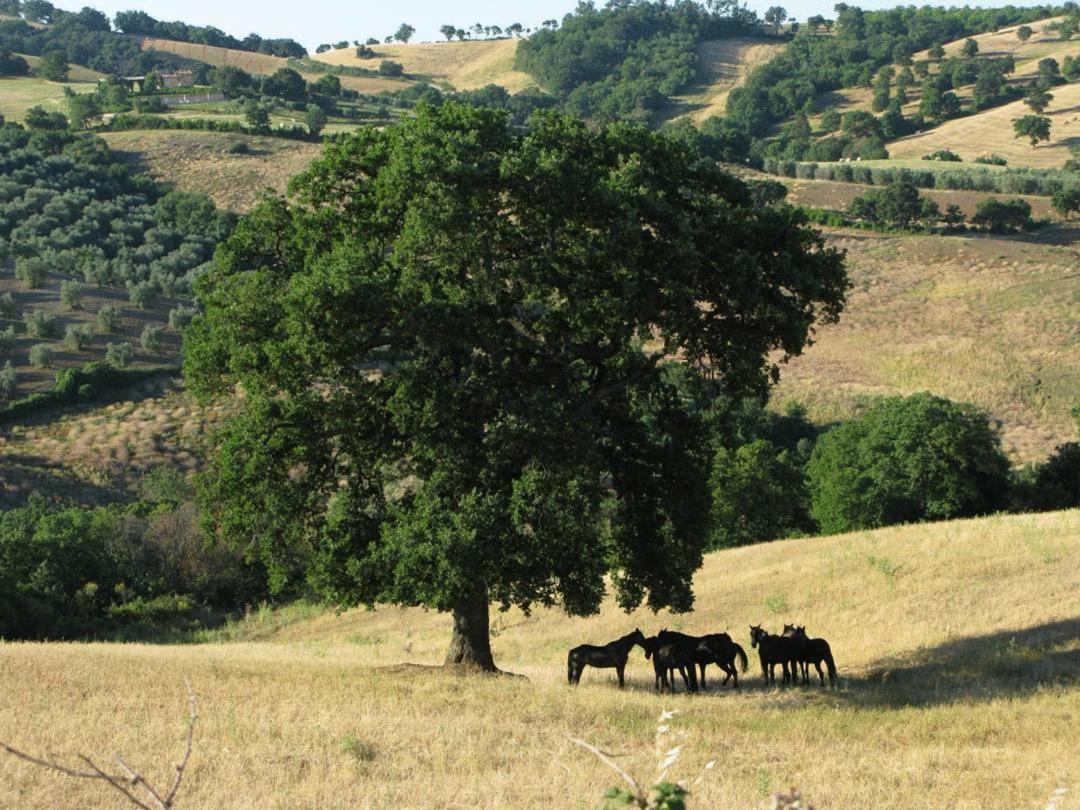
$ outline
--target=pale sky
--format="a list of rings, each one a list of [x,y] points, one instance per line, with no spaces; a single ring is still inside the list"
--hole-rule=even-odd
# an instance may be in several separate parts
[[[516,22],[531,28],[548,18],[561,18],[576,7],[576,0],[458,0],[449,3],[430,0],[398,0],[394,2],[373,2],[369,0],[305,0],[298,2],[235,0],[52,0],[56,7],[73,11],[89,5],[112,16],[116,11],[139,9],[160,20],[180,20],[195,25],[212,25],[240,38],[253,32],[265,37],[292,37],[312,50],[320,43],[342,40],[365,40],[369,35],[381,39],[393,33],[403,21],[417,28],[416,40],[442,39],[438,32],[440,25],[449,23],[464,28],[478,23],[503,26]],[[792,16],[801,20],[818,12],[831,17],[835,0],[778,0]],[[900,0],[848,0],[864,9],[887,8],[902,4]],[[760,15],[777,0],[754,0],[746,4]],[[1002,0],[976,0],[965,4],[977,6],[1001,5]],[[1039,5],[1038,0],[1012,0],[1013,4],[1022,6]],[[932,5],[961,5],[965,2],[932,3]]]

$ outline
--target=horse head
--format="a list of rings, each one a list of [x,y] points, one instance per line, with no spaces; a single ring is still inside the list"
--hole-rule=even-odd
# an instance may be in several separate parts
[[[794,625],[785,624],[782,634],[785,637],[796,637],[798,628]]]
[[[639,628],[635,628],[635,630],[630,634],[630,638],[633,643],[640,645],[644,650],[645,646],[646,638]]]
[[[808,639],[807,632],[806,634],[805,626],[800,626],[796,627],[793,627],[794,637],[805,640]]]
[[[756,648],[759,640],[765,634],[761,627],[762,626],[756,626],[750,625],[750,636],[752,648]]]
[[[653,637],[643,638],[641,645],[645,652],[645,656],[648,661],[659,647],[658,637]]]

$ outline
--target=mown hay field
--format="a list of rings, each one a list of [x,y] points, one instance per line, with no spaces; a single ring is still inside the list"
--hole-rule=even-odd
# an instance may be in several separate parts
[[[947,121],[925,132],[892,141],[887,146],[891,158],[914,158],[942,149],[950,149],[967,161],[987,153],[994,153],[1006,158],[1010,166],[1038,168],[1061,168],[1070,157],[1069,148],[1080,144],[1080,82],[1057,86],[1052,89],[1054,98],[1044,114],[1051,119],[1051,140],[1032,147],[1027,138],[1015,138],[1011,120],[1031,113],[1022,100],[1013,102],[972,115]]]
[[[999,58],[1011,55],[1016,60],[1017,68],[1016,75],[1026,75],[1038,72],[1037,62],[1043,58],[1055,58],[1060,65],[1066,56],[1080,56],[1080,41],[1073,39],[1063,41],[1058,33],[1048,29],[1049,25],[1063,21],[1065,17],[1053,17],[1027,24],[1034,32],[1025,43],[1018,38],[1017,31],[1020,26],[1016,25],[972,37],[978,45],[980,57]],[[943,44],[946,57],[960,57],[967,37]],[[921,51],[912,57],[918,61],[931,59],[927,51]]]
[[[0,114],[5,120],[22,123],[28,110],[35,106],[40,106],[50,112],[66,112],[64,89],[68,85],[78,92],[85,92],[86,88],[75,83],[58,83],[34,77],[0,77]]]
[[[186,729],[183,678],[189,679],[200,701],[193,756],[179,806],[247,808],[342,807],[594,807],[618,777],[568,739],[575,735],[599,746],[644,781],[656,778],[658,757],[676,746],[682,750],[668,777],[688,782],[692,807],[762,808],[771,792],[797,784],[817,808],[956,807],[1044,807],[1058,789],[1067,789],[1060,810],[1077,807],[1080,767],[1073,744],[1080,701],[1080,511],[906,527],[843,536],[787,541],[711,554],[696,580],[697,610],[684,616],[621,613],[610,603],[593,619],[570,619],[553,610],[494,615],[496,661],[526,679],[454,674],[437,668],[450,632],[447,616],[415,609],[384,608],[318,616],[257,613],[233,629],[236,641],[181,646],[0,643],[0,739],[36,753],[122,755],[155,782],[167,781]],[[738,694],[727,688],[700,696],[655,696],[650,668],[639,649],[631,655],[627,689],[617,690],[612,672],[589,670],[578,688],[565,685],[565,651],[577,642],[610,640],[638,626],[650,633],[663,626],[694,632],[728,629],[748,651],[747,627],[760,622],[776,630],[793,620],[830,639],[840,668],[841,689],[764,689],[755,664]],[[6,756],[0,759],[0,807],[122,807],[101,785],[66,779]],[[658,718],[664,710],[677,710],[666,733],[657,735]]]
[[[1078,229],[1060,227],[1025,236],[999,237],[981,234],[950,236],[893,235],[843,231],[832,232],[829,243],[848,251],[848,268],[853,287],[839,324],[819,329],[814,346],[782,368],[774,403],[792,399],[806,403],[815,419],[826,422],[859,413],[871,397],[927,390],[954,400],[974,402],[1000,422],[1005,449],[1016,462],[1044,459],[1056,445],[1075,438],[1075,426],[1069,414],[1080,390],[1080,263]]]
[[[431,42],[408,44],[383,44],[370,46],[376,56],[369,59],[357,58],[354,47],[333,50],[314,56],[316,60],[329,64],[374,69],[384,60],[399,62],[408,76],[426,79],[460,90],[476,89],[489,84],[500,85],[512,93],[530,87],[535,87],[536,83],[528,74],[514,69],[514,61],[519,39],[496,39],[452,42]]]

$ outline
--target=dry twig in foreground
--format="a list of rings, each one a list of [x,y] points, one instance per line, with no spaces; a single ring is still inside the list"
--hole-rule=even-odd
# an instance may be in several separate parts
[[[196,699],[189,683],[185,677],[189,708],[188,727],[185,750],[181,761],[175,765],[175,775],[169,789],[164,795],[150,784],[143,776],[117,755],[116,761],[126,775],[116,775],[105,772],[87,756],[80,754],[79,758],[89,770],[82,770],[65,766],[55,761],[54,755],[49,754],[44,758],[32,756],[0,740],[0,748],[20,759],[71,777],[102,780],[125,796],[131,804],[143,810],[170,810],[175,807],[176,798],[193,749],[194,729],[197,720]],[[141,800],[134,791],[139,787],[146,794]]]

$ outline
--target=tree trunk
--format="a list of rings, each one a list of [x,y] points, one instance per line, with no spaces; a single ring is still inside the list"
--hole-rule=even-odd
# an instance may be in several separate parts
[[[486,596],[480,595],[461,599],[453,610],[453,635],[444,665],[464,665],[491,672],[496,672],[490,647],[489,626],[489,608]]]

